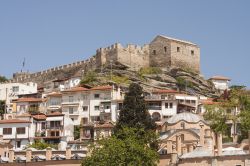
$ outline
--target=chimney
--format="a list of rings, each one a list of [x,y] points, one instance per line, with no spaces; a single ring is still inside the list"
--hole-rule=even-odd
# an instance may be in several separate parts
[[[32,153],[31,149],[27,149],[26,152],[26,162],[31,162],[32,154]]]
[[[192,152],[194,148],[193,145],[194,144],[190,144],[188,147],[188,152]]]
[[[71,148],[72,147],[68,146],[66,148],[66,159],[71,159]]]
[[[47,147],[46,150],[46,160],[51,160],[52,156],[52,151],[51,147]]]
[[[171,140],[167,140],[167,152],[168,154],[172,153],[173,149],[172,151],[172,141]]]
[[[171,164],[176,164],[177,162],[177,156],[178,156],[176,151],[175,149],[171,155]]]
[[[180,155],[181,155],[181,135],[177,135],[176,138],[176,146],[177,154]]]
[[[186,154],[187,152],[187,147],[186,144],[183,148],[182,146],[182,154]]]
[[[221,133],[217,133],[217,144],[218,156],[221,156],[222,154],[222,134]]]
[[[11,149],[9,151],[9,162],[12,163],[14,162],[14,151],[15,150]]]
[[[200,123],[200,144],[203,148],[204,144],[204,124]]]

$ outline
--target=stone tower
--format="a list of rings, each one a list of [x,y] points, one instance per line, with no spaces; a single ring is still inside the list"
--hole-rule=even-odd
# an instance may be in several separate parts
[[[159,35],[159,36],[155,37],[154,39],[149,45],[150,54],[149,55],[149,65],[153,67],[178,67],[186,69],[191,69],[196,72],[200,74],[200,49],[196,44],[186,41],[176,39]]]

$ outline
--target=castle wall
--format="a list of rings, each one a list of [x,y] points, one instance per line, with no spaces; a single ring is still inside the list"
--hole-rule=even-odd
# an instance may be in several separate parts
[[[153,67],[169,67],[171,64],[171,48],[170,41],[165,39],[164,40],[160,37],[157,37],[150,43],[149,47],[150,53],[149,58],[150,56],[150,66]]]
[[[150,46],[146,45],[142,47],[130,44],[125,48],[120,48],[119,47],[117,56],[118,54],[117,61],[121,63],[129,66],[133,69],[138,70],[143,67],[148,67],[149,65],[149,47]]]
[[[178,42],[172,41],[171,44],[171,66],[175,67],[179,67],[187,69],[191,69],[199,73],[200,71],[200,51],[199,47],[187,44],[180,43]]]

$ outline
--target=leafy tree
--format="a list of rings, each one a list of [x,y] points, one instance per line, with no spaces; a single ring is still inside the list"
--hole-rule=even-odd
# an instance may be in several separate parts
[[[91,152],[92,150],[91,156],[86,157],[82,162],[82,166],[90,166],[94,165],[103,166],[132,166],[137,165],[152,166],[156,166],[159,159],[159,156],[157,152],[153,150],[146,144],[150,138],[152,138],[151,134],[142,129],[139,130],[145,134],[143,137],[138,137],[138,128],[121,128],[117,133],[117,134],[112,136],[111,138],[100,140],[98,143],[99,146],[91,146]]]
[[[8,81],[8,79],[4,76],[0,76],[0,83]]]
[[[40,140],[36,140],[34,143],[27,146],[29,148],[34,148],[40,150],[47,149],[45,148],[49,147],[57,149],[57,145],[53,144],[49,144],[45,142]]]
[[[227,132],[228,125],[227,127],[226,120],[227,122],[227,117],[224,110],[219,106],[218,105],[214,105],[212,106],[209,105],[205,106],[207,111],[205,112],[204,117],[205,120],[209,121],[211,129],[217,133],[225,133],[226,130]]]
[[[2,120],[3,118],[3,117],[5,110],[5,101],[1,100],[0,101],[0,116]]]
[[[74,126],[74,138],[75,140],[80,138],[80,126]]]
[[[239,117],[240,121],[240,126],[241,134],[240,141],[243,139],[248,138],[248,132],[250,129],[250,110],[244,110],[246,111],[242,111],[239,116],[240,118]]]
[[[139,129],[142,128],[146,130],[153,130],[157,127],[155,123],[152,119],[147,109],[147,107],[144,98],[142,88],[141,86],[135,83],[131,83],[129,87],[129,91],[126,93],[123,105],[123,107],[120,112],[119,117],[119,119],[116,125],[115,130],[116,131],[122,128],[123,127],[134,127]]]

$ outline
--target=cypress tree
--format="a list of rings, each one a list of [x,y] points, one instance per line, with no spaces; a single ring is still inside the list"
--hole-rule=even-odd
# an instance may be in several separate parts
[[[123,105],[123,107],[120,112],[118,121],[116,125],[115,132],[123,127],[131,127],[140,129],[142,128],[146,130],[152,130],[156,129],[156,125],[149,113],[144,99],[142,88],[139,84],[135,83],[131,83],[129,87],[129,91],[126,93]]]

